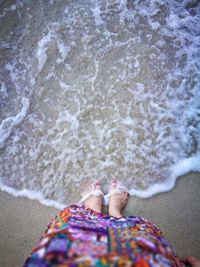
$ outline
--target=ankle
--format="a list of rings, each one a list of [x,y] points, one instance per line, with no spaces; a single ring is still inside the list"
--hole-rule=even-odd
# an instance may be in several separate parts
[[[102,207],[97,206],[93,205],[85,205],[85,207],[90,209],[96,212],[101,213],[102,213]]]
[[[94,197],[92,197],[85,201],[85,203],[84,203],[86,207],[91,209],[97,212],[102,213],[102,198],[96,197],[92,196]]]
[[[122,215],[121,212],[117,211],[109,211],[109,216],[115,217],[119,218],[123,216]]]

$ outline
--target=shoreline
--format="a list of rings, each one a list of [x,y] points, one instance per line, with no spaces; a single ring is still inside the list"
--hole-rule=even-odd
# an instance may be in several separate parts
[[[134,197],[130,197],[128,205],[125,211],[124,215],[139,215],[150,220],[160,228],[164,235],[172,245],[179,256],[184,257],[188,255],[192,255],[200,258],[200,252],[198,247],[200,242],[200,193],[200,173],[191,173],[182,177],[178,178],[175,187],[169,192],[157,194],[150,198],[145,199]],[[32,200],[25,197],[15,197],[10,194],[0,190],[0,209],[1,215],[0,219],[1,227],[0,256],[1,256],[2,267],[22,266],[32,249],[36,244],[42,234],[46,229],[46,227],[51,218],[58,214],[59,210],[53,207],[43,205],[36,200]]]

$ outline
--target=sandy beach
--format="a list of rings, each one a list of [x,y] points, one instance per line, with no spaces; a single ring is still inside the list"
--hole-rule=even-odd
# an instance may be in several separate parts
[[[142,199],[131,197],[127,208],[124,215],[140,215],[153,221],[156,225],[160,227],[164,234],[171,243],[180,257],[188,255],[193,255],[200,258],[200,252],[199,248],[200,240],[200,180],[200,173],[193,173],[178,179],[176,186],[171,192],[157,195],[149,199]],[[39,239],[41,234],[45,231],[46,226],[51,218],[57,214],[59,210],[51,207],[47,207],[35,201],[22,197],[14,197],[4,192],[0,191],[0,209],[1,215],[0,219],[1,227],[0,229],[1,233],[0,247],[1,267],[12,267],[21,266],[33,247]]]
[[[105,188],[111,179],[118,178],[124,180],[137,197],[131,197],[124,215],[140,215],[150,220],[158,226],[181,258],[190,255],[200,258],[200,82],[200,55],[199,51],[200,37],[200,1],[189,0],[159,1],[152,0],[134,1],[127,0],[107,1],[72,1],[62,0],[34,1],[0,0],[0,166],[0,243],[0,267],[21,267],[44,232],[50,220],[59,213],[59,203],[76,204],[80,197],[80,188],[94,180],[100,180]],[[170,192],[160,193],[150,198],[143,199],[139,197],[148,197],[157,192],[162,192],[173,187],[175,177],[194,171],[177,179],[176,185]],[[44,195],[55,207],[46,206],[33,198],[41,199]],[[4,190],[25,195],[31,198],[15,197]],[[162,186],[156,186],[162,182]]]

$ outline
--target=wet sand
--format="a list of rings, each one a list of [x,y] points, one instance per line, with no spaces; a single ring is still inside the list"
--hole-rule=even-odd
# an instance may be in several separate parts
[[[176,186],[171,192],[157,195],[149,199],[142,199],[131,197],[129,204],[125,212],[126,215],[141,215],[151,220],[160,227],[163,232],[175,249],[180,257],[188,255],[193,255],[200,258],[200,252],[199,248],[200,240],[200,174],[194,173],[178,179]],[[21,266],[33,247],[39,239],[41,234],[45,231],[46,226],[51,218],[57,214],[60,210],[50,207],[42,206],[39,202],[22,197],[14,197],[4,192],[0,191],[0,222],[1,226],[0,231],[0,255],[2,267],[12,267]]]

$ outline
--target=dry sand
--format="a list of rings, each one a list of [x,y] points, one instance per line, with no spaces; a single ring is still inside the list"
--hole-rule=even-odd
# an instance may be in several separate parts
[[[200,174],[194,173],[178,179],[176,187],[170,192],[157,195],[149,199],[142,199],[131,197],[129,204],[124,215],[140,215],[151,220],[160,227],[164,234],[173,245],[179,256],[183,257],[187,255],[193,255],[200,258]],[[1,226],[0,231],[0,255],[1,267],[12,267],[21,266],[33,247],[39,239],[41,234],[45,231],[47,224],[51,218],[57,214],[59,210],[49,207],[44,206],[37,202],[23,197],[14,197],[4,192],[0,191],[0,222]]]

